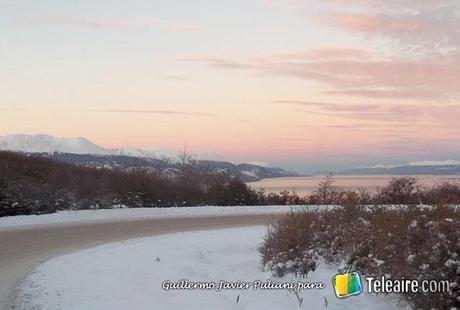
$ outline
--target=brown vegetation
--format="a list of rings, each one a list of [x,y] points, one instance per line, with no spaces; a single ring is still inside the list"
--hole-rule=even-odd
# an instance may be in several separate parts
[[[366,275],[380,276],[386,275],[392,278],[448,280],[451,284],[451,293],[417,293],[404,295],[415,308],[430,309],[448,309],[460,307],[460,290],[458,286],[460,282],[460,209],[453,206],[399,206],[395,207],[385,206],[375,206],[369,207],[348,205],[301,213],[291,213],[270,227],[269,231],[260,249],[263,264],[273,271],[274,275],[281,276],[289,272],[304,276],[315,270],[317,263],[321,260],[344,266],[352,266]]]
[[[98,208],[107,208],[117,205],[124,205],[130,207],[157,207],[215,205],[223,206],[232,205],[251,205],[256,204],[260,201],[258,193],[252,190],[244,183],[226,174],[209,171],[203,168],[199,168],[192,159],[186,157],[182,158],[179,168],[173,175],[162,174],[154,171],[141,169],[121,170],[99,169],[82,167],[42,158],[29,156],[10,152],[0,152],[0,216],[27,214],[49,213],[58,210]]]
[[[124,169],[100,169],[77,166],[49,159],[10,152],[0,152],[0,216],[48,213],[60,210],[98,208],[108,208],[119,205],[130,207],[158,207],[215,205],[220,206],[243,205],[303,205],[307,204],[322,205],[425,204],[460,204],[460,187],[453,183],[442,183],[431,188],[424,188],[417,185],[415,179],[408,177],[394,179],[386,186],[373,193],[365,190],[347,191],[335,185],[333,176],[328,176],[319,184],[318,189],[309,196],[303,197],[294,192],[267,193],[253,190],[243,182],[226,172],[218,172],[199,164],[186,154],[181,155],[174,171],[158,171],[140,168]]]
[[[420,204],[431,205],[460,204],[460,185],[456,183],[445,181],[431,187],[424,187],[418,184],[416,178],[408,176],[392,178],[386,186],[379,188],[374,192],[365,189],[351,190],[346,190],[335,185],[335,181],[332,175],[328,175],[319,184],[317,189],[308,197],[304,199],[307,204],[318,205],[411,205],[422,205]]]

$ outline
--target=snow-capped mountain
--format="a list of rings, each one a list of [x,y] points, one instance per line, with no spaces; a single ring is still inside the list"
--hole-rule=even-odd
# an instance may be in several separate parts
[[[411,162],[408,164],[406,165],[411,166],[460,166],[460,161],[458,160],[444,160],[442,161],[427,161]]]
[[[117,155],[138,157],[145,158],[173,159],[177,159],[178,155],[178,151],[174,151],[155,147],[140,148],[130,147],[123,147],[110,150],[112,155]],[[223,159],[221,156],[213,152],[203,152],[194,154],[193,153],[193,157],[198,160],[214,160],[218,161]]]
[[[94,154],[103,155],[110,154],[110,151],[99,146],[82,137],[72,138],[68,138],[54,137],[49,135],[43,134],[28,135],[24,134],[15,134],[13,135],[0,136],[0,150],[4,150],[33,153],[47,153],[56,152],[82,154]]]
[[[120,169],[143,168],[164,171],[175,171],[179,152],[170,151],[158,148],[141,148],[129,147],[110,149],[101,147],[84,138],[60,138],[42,134],[35,135],[16,135],[0,136],[0,150],[4,150],[28,153],[32,153],[36,156],[44,157],[77,165],[97,168]],[[220,156],[212,152],[192,154],[198,165],[205,169],[210,169],[216,171],[225,171],[237,176],[244,181],[255,181],[266,178],[289,176],[298,176],[298,174],[276,167],[264,167],[252,164],[236,164],[224,161]]]
[[[11,135],[0,136],[0,150],[5,150],[29,153],[54,153],[52,152],[79,154],[110,155],[118,155],[145,158],[172,159],[177,159],[178,152],[154,147],[141,148],[129,147],[124,147],[112,149],[104,148],[93,143],[87,139],[82,137],[70,138],[56,137],[45,134],[15,134]],[[192,154],[198,160],[222,160],[222,157],[212,152]]]
[[[363,167],[337,172],[335,174],[346,175],[383,175],[381,174],[391,175],[460,175],[460,160],[445,160],[443,161],[426,161],[410,162],[406,164],[392,165],[379,165]]]
[[[406,164],[382,164],[370,166],[361,166],[357,168],[359,169],[380,168],[385,169],[389,169],[408,166],[418,167],[423,166],[460,166],[460,161],[456,160],[445,160],[441,161],[424,161],[410,162]]]
[[[177,152],[170,151],[158,148],[152,148],[154,147],[146,148],[124,147],[120,148],[112,149],[111,151],[113,155],[130,156],[134,157],[149,158],[177,158]]]

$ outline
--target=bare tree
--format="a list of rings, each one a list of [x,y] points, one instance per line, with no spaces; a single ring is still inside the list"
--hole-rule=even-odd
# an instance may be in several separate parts
[[[340,202],[341,199],[344,194],[343,189],[335,185],[335,179],[331,172],[330,174],[326,175],[324,179],[319,183],[317,188],[311,196],[312,202],[316,204],[332,204]]]

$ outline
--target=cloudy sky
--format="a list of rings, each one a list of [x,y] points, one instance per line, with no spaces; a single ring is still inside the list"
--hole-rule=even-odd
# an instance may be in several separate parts
[[[261,161],[305,171],[327,168],[337,169],[365,165],[423,160],[460,159],[460,0],[199,0],[194,1],[108,0],[50,1],[0,0],[0,135],[15,133],[46,133],[64,137],[83,136],[102,146],[154,146],[180,150],[185,144],[195,152],[213,151],[232,161]]]

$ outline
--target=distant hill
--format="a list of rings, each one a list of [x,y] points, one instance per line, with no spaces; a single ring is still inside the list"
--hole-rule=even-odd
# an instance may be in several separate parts
[[[445,161],[429,161],[415,162],[404,165],[395,165],[367,167],[363,167],[341,171],[334,172],[334,174],[339,175],[403,175],[460,175],[460,161],[452,160],[447,160]]]
[[[42,134],[35,135],[10,135],[0,137],[0,150],[14,151],[57,160],[81,166],[98,168],[119,169],[125,170],[135,168],[150,169],[167,173],[174,174],[177,168],[177,153],[162,150],[158,148],[151,148],[141,149],[128,147],[124,148],[108,149],[99,146],[84,138],[60,138]],[[208,152],[194,155],[196,162],[201,168],[213,171],[225,172],[238,177],[245,182],[256,181],[265,178],[270,178],[292,176],[298,176],[299,174],[276,167],[268,167],[251,164],[236,164],[216,159],[220,158],[217,154]]]
[[[221,161],[200,160],[202,161],[198,161],[200,165],[211,168],[229,172],[233,174],[238,175],[241,180],[246,182],[255,181],[266,178],[288,177],[291,176],[300,176],[299,174],[277,167],[268,167],[245,163],[237,164]]]
[[[36,156],[48,158],[56,160],[81,166],[97,168],[116,169],[127,170],[135,168],[151,169],[173,175],[177,169],[178,163],[170,160],[154,158],[140,158],[131,156],[111,155],[76,154],[66,153],[56,153],[31,153],[32,156]],[[244,182],[250,182],[259,180],[265,178],[270,178],[290,176],[298,176],[298,174],[276,167],[265,167],[249,164],[235,164],[223,161],[197,160],[196,164],[203,169],[210,171],[224,172],[237,177]]]

